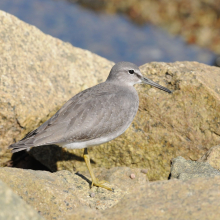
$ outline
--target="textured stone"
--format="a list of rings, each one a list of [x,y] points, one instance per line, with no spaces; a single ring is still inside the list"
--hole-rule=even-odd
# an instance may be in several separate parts
[[[177,219],[183,220],[187,219],[214,220],[220,218],[220,211],[219,207],[220,199],[220,177],[215,177],[210,179],[208,178],[199,178],[182,181],[183,180],[176,180],[162,181],[150,182],[146,185],[134,189],[133,192],[127,195],[115,206],[104,211],[103,214],[106,219],[112,219],[116,220],[125,219],[151,220],[158,219]]]
[[[46,171],[40,171],[26,170],[14,168],[0,168],[0,179],[6,183],[15,192],[43,216],[47,219],[79,219],[83,218],[88,219],[87,216],[96,218],[100,214],[95,210],[104,210],[113,206],[126,194],[128,194],[134,188],[136,188],[147,183],[145,175],[141,173],[140,169],[132,169],[124,167],[125,168],[113,168],[109,170],[98,168],[94,170],[97,176],[101,180],[105,180],[109,181],[109,186],[114,188],[114,192],[101,188],[93,187],[91,190],[89,186],[90,180],[89,182],[90,176],[87,174],[84,175],[80,174],[75,174],[68,171],[60,171],[55,173],[51,173]],[[132,180],[129,175],[135,172],[136,178]],[[96,196],[90,196],[92,192]]]
[[[187,179],[195,178],[200,177],[212,177],[217,175],[220,176],[220,171],[219,171],[212,167],[209,163],[205,162],[201,162],[186,160],[182,157],[180,156],[172,160],[171,172],[170,175],[171,179],[175,178],[184,180]]]
[[[14,219],[19,220],[43,220],[44,218],[39,215],[31,206],[27,204],[17,195],[4,183],[0,180],[0,219],[3,220],[10,220]]]
[[[220,170],[220,145],[212,147],[197,161],[202,162],[207,162],[214,168]]]

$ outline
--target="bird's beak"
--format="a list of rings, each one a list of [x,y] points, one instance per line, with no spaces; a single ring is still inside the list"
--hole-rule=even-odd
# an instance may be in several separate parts
[[[144,77],[141,77],[141,79],[144,84],[148,84],[157,88],[166,92],[171,93],[172,93],[170,90],[156,83],[151,80]]]

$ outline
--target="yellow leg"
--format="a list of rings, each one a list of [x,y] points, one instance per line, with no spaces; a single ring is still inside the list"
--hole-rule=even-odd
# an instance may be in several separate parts
[[[93,185],[95,186],[104,188],[108,190],[112,191],[112,189],[102,184],[107,181],[99,181],[95,176],[92,169],[90,162],[90,158],[88,154],[87,148],[85,148],[84,151],[84,159],[86,163],[88,169],[91,177],[92,179],[92,187]]]

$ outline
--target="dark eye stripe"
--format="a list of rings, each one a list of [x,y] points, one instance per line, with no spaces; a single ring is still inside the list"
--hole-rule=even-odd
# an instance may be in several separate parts
[[[134,74],[134,70],[129,70],[130,75],[131,74]]]

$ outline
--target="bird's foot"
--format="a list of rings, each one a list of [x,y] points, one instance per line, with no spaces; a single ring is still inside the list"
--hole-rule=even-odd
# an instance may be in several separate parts
[[[104,180],[100,181],[96,178],[97,179],[93,179],[92,182],[92,186],[91,184],[92,187],[95,186],[107,189],[107,190],[114,191],[112,190],[114,189],[110,188],[103,183],[107,183],[108,182]]]

